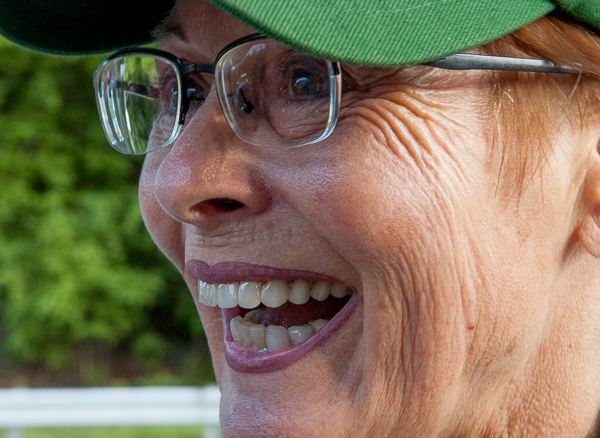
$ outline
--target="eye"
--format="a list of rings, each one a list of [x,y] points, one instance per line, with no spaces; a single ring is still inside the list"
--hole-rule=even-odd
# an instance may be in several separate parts
[[[313,71],[303,68],[299,68],[294,70],[291,77],[291,91],[294,96],[312,96],[320,94],[326,87],[323,76],[321,71]]]
[[[282,97],[293,100],[303,100],[307,98],[324,98],[329,96],[329,87],[330,83],[328,67],[325,61],[311,57],[295,51],[291,51],[281,55],[281,59],[276,65],[273,79],[277,80]]]
[[[160,76],[158,86],[160,99],[162,104],[163,108],[169,109],[173,109],[177,108],[179,89],[176,75],[173,73]]]
[[[199,74],[194,74],[187,77],[187,96],[189,100],[189,106],[201,106],[205,101],[207,97],[208,93],[210,89],[210,84]]]

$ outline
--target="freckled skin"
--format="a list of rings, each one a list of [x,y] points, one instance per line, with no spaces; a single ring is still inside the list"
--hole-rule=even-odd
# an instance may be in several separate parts
[[[172,146],[147,155],[140,184],[140,202],[144,219],[156,243],[182,273],[195,297],[197,283],[183,272],[185,260],[198,259],[210,263],[238,261],[291,269],[310,270],[334,276],[353,286],[361,298],[356,313],[326,343],[286,369],[266,374],[243,374],[230,369],[223,358],[221,311],[197,305],[210,345],[217,379],[223,393],[221,416],[224,437],[475,437],[482,436],[581,437],[590,432],[599,404],[598,296],[592,292],[600,283],[597,261],[581,248],[577,227],[587,213],[581,195],[587,170],[599,160],[595,151],[598,131],[571,132],[563,119],[551,134],[557,153],[548,158],[547,168],[518,197],[500,194],[514,176],[509,165],[498,181],[499,164],[492,153],[493,122],[489,92],[480,72],[452,73],[418,66],[395,70],[349,67],[343,72],[352,90],[344,94],[339,122],[333,135],[322,143],[291,150],[266,149],[247,145],[235,137],[222,115],[212,94]],[[224,45],[254,31],[207,4],[186,0],[179,2],[178,17],[188,41],[170,35],[161,42],[162,48],[192,62],[210,62]],[[200,208],[210,199],[234,198],[244,206],[231,212]]]

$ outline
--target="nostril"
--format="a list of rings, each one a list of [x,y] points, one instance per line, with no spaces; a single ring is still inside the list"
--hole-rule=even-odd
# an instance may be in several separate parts
[[[214,199],[206,201],[209,202],[217,208],[222,209],[226,211],[232,211],[237,209],[243,207],[243,203],[240,202],[233,199],[227,198],[221,198],[217,199]]]
[[[201,202],[195,205],[190,210],[197,216],[203,215],[204,216],[211,216],[216,214],[230,212],[238,209],[243,207],[245,205],[243,203],[233,199],[229,198],[217,198],[213,199],[209,199]]]

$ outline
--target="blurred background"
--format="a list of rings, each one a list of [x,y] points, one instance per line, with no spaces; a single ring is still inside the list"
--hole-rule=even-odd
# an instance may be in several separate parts
[[[137,183],[143,159],[123,156],[108,147],[97,116],[92,83],[93,72],[104,57],[70,58],[31,53],[0,38],[0,388],[166,386],[203,386],[215,383],[208,348],[191,295],[176,270],[158,250],[145,230],[138,207]],[[164,427],[129,427],[8,430],[5,435],[31,438],[70,437],[201,437],[199,426],[168,426]]]
[[[105,139],[96,112],[91,75],[104,57],[69,58],[36,54],[19,48],[4,40],[0,41],[0,387],[29,387],[161,385],[205,385],[214,382],[207,345],[191,296],[177,272],[155,246],[144,228],[137,202],[137,184],[143,159],[123,156],[112,150]]]

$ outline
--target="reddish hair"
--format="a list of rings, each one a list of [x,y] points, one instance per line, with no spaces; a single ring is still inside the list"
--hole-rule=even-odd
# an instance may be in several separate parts
[[[500,174],[508,167],[514,170],[511,174],[507,188],[512,192],[520,192],[537,173],[542,171],[547,157],[552,153],[550,140],[547,135],[550,126],[556,126],[557,121],[567,118],[573,126],[584,127],[592,120],[598,121],[597,111],[600,107],[600,36],[597,31],[560,13],[552,13],[508,35],[481,47],[482,52],[490,55],[538,58],[548,60],[560,65],[573,67],[583,72],[582,76],[537,73],[496,72],[490,73],[491,89],[493,96],[495,121],[494,146],[493,153],[500,153]]]

